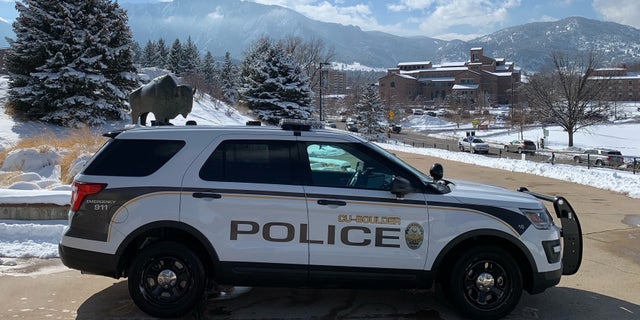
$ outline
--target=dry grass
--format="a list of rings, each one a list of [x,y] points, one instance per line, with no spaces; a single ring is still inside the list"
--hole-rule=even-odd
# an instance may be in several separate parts
[[[78,156],[84,153],[94,153],[106,142],[107,138],[102,137],[99,133],[95,133],[86,128],[72,129],[62,137],[57,136],[54,132],[45,132],[40,135],[20,140],[16,145],[0,152],[0,164],[3,163],[9,153],[14,150],[25,149],[35,149],[43,153],[53,150],[59,153],[61,157],[59,164],[61,167],[61,176],[66,180],[69,169]],[[61,181],[67,185],[70,181]]]

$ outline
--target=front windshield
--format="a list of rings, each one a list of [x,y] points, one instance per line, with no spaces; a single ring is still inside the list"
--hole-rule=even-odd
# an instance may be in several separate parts
[[[484,141],[479,138],[474,138],[472,141],[475,143],[484,143]]]
[[[428,175],[410,165],[402,160],[394,154],[374,143],[366,142],[366,144],[377,151],[391,161],[401,166],[412,173],[418,177],[425,183],[432,183],[433,179]]]

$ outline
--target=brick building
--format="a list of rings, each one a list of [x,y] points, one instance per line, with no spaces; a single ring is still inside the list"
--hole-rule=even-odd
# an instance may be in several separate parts
[[[593,78],[605,79],[609,82],[605,88],[604,98],[605,96],[607,100],[614,101],[640,101],[640,73],[634,72],[629,72],[624,66],[619,68],[601,68],[593,70]]]
[[[396,68],[388,69],[387,74],[379,79],[379,92],[383,102],[387,105],[421,105],[443,101],[451,94],[465,101],[471,106],[487,107],[492,104],[508,104],[513,100],[512,89],[516,87],[520,81],[520,70],[515,68],[513,62],[508,62],[503,59],[492,58],[484,56],[482,48],[471,48],[470,53],[470,60],[462,62],[443,63],[436,66],[429,61],[399,63]]]

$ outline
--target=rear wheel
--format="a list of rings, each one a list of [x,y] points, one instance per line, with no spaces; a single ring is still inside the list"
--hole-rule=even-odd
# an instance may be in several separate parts
[[[202,262],[196,254],[184,245],[173,242],[159,242],[150,245],[144,249],[135,258],[129,270],[128,286],[131,298],[142,311],[154,317],[180,317],[192,311],[203,298],[206,281],[206,276]]]
[[[519,154],[521,154],[523,151],[521,147],[518,147],[517,152]]]
[[[596,159],[595,165],[598,166],[603,166],[604,164],[602,160],[598,159],[597,161]]]
[[[461,312],[473,319],[492,319],[504,317],[514,309],[519,301],[523,290],[523,282],[520,268],[510,254],[498,247],[488,246],[479,246],[468,250],[456,261],[451,270],[448,285],[444,288],[448,298]]]

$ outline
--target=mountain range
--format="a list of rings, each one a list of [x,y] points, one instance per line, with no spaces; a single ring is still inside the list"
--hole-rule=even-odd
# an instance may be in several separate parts
[[[235,59],[241,59],[245,50],[258,38],[266,36],[276,39],[291,35],[308,40],[322,40],[327,48],[333,48],[336,62],[353,63],[376,68],[387,68],[396,66],[398,62],[421,61],[427,60],[436,63],[467,60],[471,47],[483,47],[486,56],[514,61],[523,71],[537,71],[547,65],[551,51],[563,51],[570,53],[580,50],[596,49],[602,53],[605,67],[623,63],[640,63],[640,30],[629,26],[579,17],[572,17],[552,22],[529,23],[500,30],[494,33],[468,41],[455,40],[448,41],[425,37],[403,37],[377,31],[364,31],[356,26],[349,26],[312,20],[297,12],[280,6],[258,4],[253,2],[232,0],[178,0],[138,4],[128,3],[124,0],[119,3],[128,12],[129,24],[135,40],[143,47],[148,40],[156,41],[162,37],[169,46],[176,38],[184,43],[189,35],[202,52],[210,51],[214,56],[222,57],[228,51]],[[4,36],[14,37],[12,29],[8,23],[0,19],[0,48],[8,46]]]

